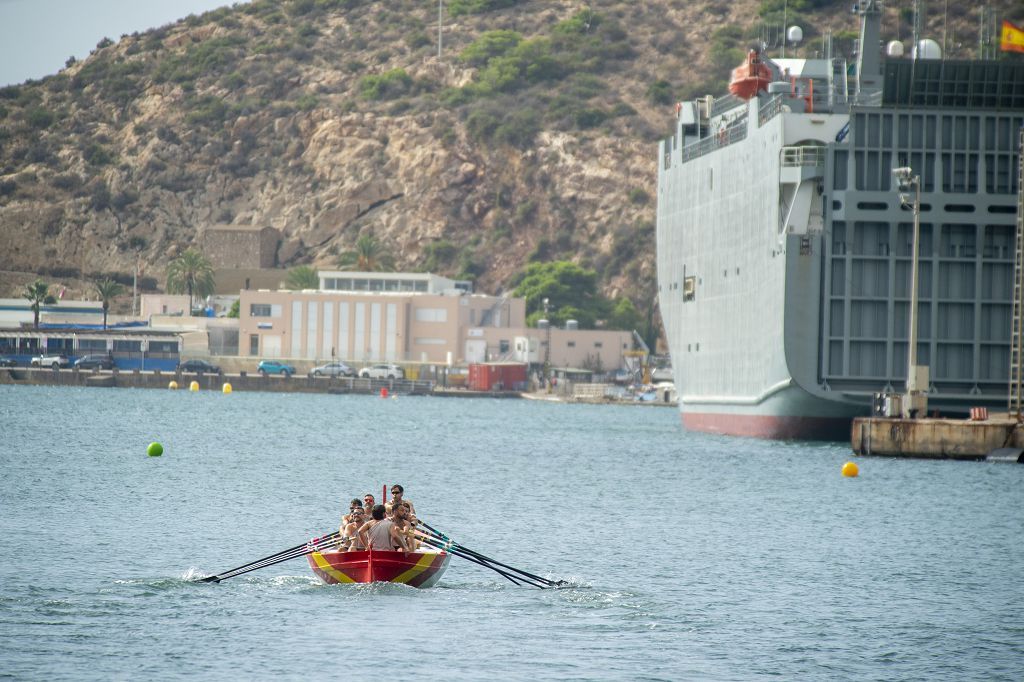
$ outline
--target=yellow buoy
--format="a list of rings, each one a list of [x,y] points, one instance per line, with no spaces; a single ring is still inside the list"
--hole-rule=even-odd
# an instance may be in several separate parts
[[[231,394],[233,389],[231,384],[227,382],[225,382],[222,387],[222,392],[225,394]]]
[[[854,462],[848,461],[843,466],[841,472],[844,477],[857,477],[859,474],[859,468]]]
[[[190,384],[189,389],[190,391],[195,392],[199,391],[200,387],[198,381],[193,380]]]
[[[178,383],[173,380],[169,382],[168,387],[169,389],[174,390],[178,388]]]

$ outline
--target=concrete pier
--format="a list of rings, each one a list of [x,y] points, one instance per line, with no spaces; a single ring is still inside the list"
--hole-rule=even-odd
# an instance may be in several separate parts
[[[984,420],[977,421],[962,419],[929,418],[913,419],[872,417],[854,419],[851,431],[851,444],[856,455],[871,455],[978,460],[985,459],[997,450],[1011,448],[1024,449],[1024,428],[1009,414],[998,414]]]

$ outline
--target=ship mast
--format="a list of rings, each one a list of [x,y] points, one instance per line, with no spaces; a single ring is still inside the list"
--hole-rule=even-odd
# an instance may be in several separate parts
[[[874,94],[880,92],[882,83],[880,37],[881,9],[877,0],[864,0],[857,5],[857,10],[861,17],[861,24],[858,55],[857,56],[857,72],[858,94],[862,96]]]

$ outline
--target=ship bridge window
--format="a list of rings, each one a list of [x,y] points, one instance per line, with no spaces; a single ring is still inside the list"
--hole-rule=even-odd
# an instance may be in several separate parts
[[[1012,214],[1016,212],[1016,207],[1010,206],[990,206],[987,211],[994,214]]]
[[[869,210],[873,211],[880,210],[888,210],[888,205],[884,202],[858,202],[857,207],[862,210]]]
[[[944,207],[947,212],[958,213],[956,212],[965,213],[972,213],[975,211],[975,207],[973,205],[961,204],[948,204]]]

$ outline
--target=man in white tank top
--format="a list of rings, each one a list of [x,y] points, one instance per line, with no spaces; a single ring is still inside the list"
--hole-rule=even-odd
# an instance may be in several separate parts
[[[376,550],[390,550],[397,549],[409,552],[405,537],[398,532],[391,520],[385,517],[385,509],[383,505],[374,505],[372,512],[373,520],[365,524],[359,531],[359,536],[365,547]]]

